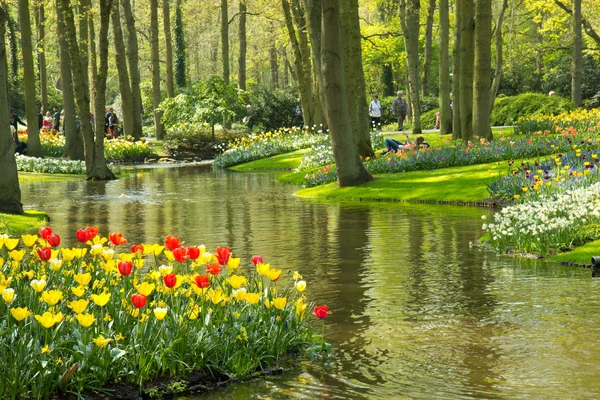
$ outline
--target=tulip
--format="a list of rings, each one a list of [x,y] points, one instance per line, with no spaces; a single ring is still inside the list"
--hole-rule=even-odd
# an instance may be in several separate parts
[[[56,258],[54,258],[49,260],[50,268],[55,272],[59,271],[62,265],[63,262],[64,261]]]
[[[35,319],[43,326],[47,329],[51,328],[53,326],[57,323],[61,321],[62,321],[63,317],[62,313],[52,314],[54,313],[49,312],[45,312],[41,315],[35,315]]]
[[[168,250],[172,251],[177,248],[180,247],[180,239],[175,236],[167,236],[165,240],[165,246]]]
[[[7,288],[2,291],[2,296],[3,300],[7,303],[11,303],[14,299],[15,293],[14,289],[10,288]]]
[[[146,296],[142,294],[136,294],[131,297],[132,304],[139,309],[144,307],[146,303]]]
[[[231,296],[235,298],[239,301],[243,301],[245,299],[247,292],[246,288],[239,288],[241,289],[233,290]]]
[[[172,251],[174,259],[179,262],[185,262],[189,257],[185,248],[179,247]]]
[[[252,257],[252,261],[255,267],[258,264],[263,264],[263,260],[261,256],[259,255],[257,255]]]
[[[38,236],[36,235],[22,235],[22,239],[24,244],[28,247],[32,247],[38,239]]]
[[[132,262],[128,261],[121,261],[118,265],[118,269],[119,271],[122,276],[128,276],[131,274],[133,265],[132,266]]]
[[[79,285],[84,286],[88,285],[92,278],[92,277],[90,273],[80,273],[75,275],[74,274],[74,279]]]
[[[303,314],[306,308],[307,308],[307,304],[305,303],[303,298],[300,298],[296,303],[295,307],[295,311],[297,315]]]
[[[106,339],[103,335],[99,335],[99,336],[91,340],[99,347],[102,348],[107,346],[113,339],[107,338]]]
[[[206,288],[210,287],[209,278],[208,276],[204,275],[197,275],[195,278],[193,283],[199,288],[203,289]]]
[[[227,280],[231,286],[235,289],[239,289],[243,284],[247,282],[246,278],[244,276],[236,275],[231,275]]]
[[[276,281],[280,278],[281,272],[281,270],[277,269],[269,269],[265,275],[266,276],[272,281]]]
[[[187,247],[187,254],[190,259],[195,260],[199,258],[200,256],[200,249],[197,247]]]
[[[208,295],[209,299],[213,302],[212,303],[216,305],[220,303],[221,301],[226,300],[226,296],[224,295],[220,289],[216,291],[212,289],[210,289]]]
[[[57,247],[60,245],[60,236],[56,234],[50,234],[46,240],[47,240],[49,245],[52,247],[56,248]]]
[[[322,305],[324,306],[315,306],[313,312],[313,316],[314,314],[317,318],[322,319],[326,318],[326,316],[332,314],[332,312],[330,311],[328,311],[327,305]]]
[[[6,246],[9,251],[10,251],[14,250],[17,246],[19,242],[19,239],[17,238],[5,238],[4,241],[4,246]]]
[[[53,233],[52,229],[49,227],[44,227],[40,229],[40,236],[45,240]]]
[[[213,275],[215,275],[219,274],[222,270],[219,265],[219,264],[215,262],[206,266],[207,273],[209,273]]]
[[[280,310],[283,310],[285,307],[287,303],[287,299],[284,297],[277,297],[279,298],[274,298],[272,302],[274,307]]]
[[[117,246],[128,243],[127,242],[127,240],[123,237],[122,233],[111,233],[113,234],[109,234],[109,239],[114,246]]]
[[[295,286],[297,291],[301,293],[302,292],[306,289],[306,281],[302,280],[301,280],[297,282],[296,282]]]
[[[155,289],[155,285],[153,283],[143,282],[142,283],[136,286],[136,288],[139,292],[145,296],[149,296],[153,291]]]
[[[160,267],[159,265],[159,270],[160,274],[164,276],[164,275],[171,274],[173,270],[173,268],[172,266],[162,265]]]
[[[38,293],[39,293],[44,289],[46,285],[46,281],[45,280],[41,280],[33,279],[30,284],[33,289]]]
[[[246,293],[245,296],[244,300],[250,304],[256,304],[259,302],[260,298],[260,294],[258,293]]]
[[[153,311],[153,312],[155,316],[158,320],[163,320],[167,314],[168,309],[166,308],[155,308]]]
[[[80,300],[69,302],[67,303],[68,307],[72,309],[76,314],[80,314],[83,313],[86,309],[89,303],[89,301],[84,299],[80,299]]]
[[[76,318],[80,325],[86,328],[92,325],[96,320],[96,319],[93,314],[77,314],[75,318]]]
[[[90,241],[90,233],[85,229],[78,229],[76,232],[76,234],[78,242],[82,243],[86,243],[89,239]]]
[[[48,290],[50,291],[45,291],[42,293],[41,300],[47,303],[48,305],[53,306],[63,299],[63,295],[62,291],[58,290]]]
[[[176,285],[177,281],[177,276],[174,274],[168,274],[163,277],[164,283],[167,288],[172,288]]]
[[[48,261],[51,258],[52,254],[51,250],[52,251],[50,247],[45,247],[47,248],[39,248],[37,249],[37,253],[40,259],[44,261]]]
[[[132,245],[131,250],[132,253],[136,253],[141,252],[139,253],[144,253],[144,246],[141,244],[137,244],[139,245]]]
[[[26,306],[22,308],[11,308],[10,311],[13,317],[19,322],[26,318],[27,318],[32,315],[32,311],[31,313]]]
[[[95,294],[91,294],[90,298],[94,303],[100,307],[104,307],[107,304],[111,297],[110,293],[103,292],[103,293],[99,295]]]
[[[8,253],[9,257],[14,261],[20,261],[24,258],[26,251],[24,250],[13,250]]]
[[[217,257],[218,261],[220,265],[224,265],[228,264],[230,256],[231,256],[230,247],[224,247],[226,248],[219,247],[216,249]]]
[[[88,232],[89,236],[89,240],[91,240],[95,238],[98,234],[98,227],[86,227],[85,231],[86,230]]]
[[[71,290],[72,292],[75,296],[80,297],[85,293],[86,289],[86,287],[84,286],[80,286],[76,287],[71,287]]]

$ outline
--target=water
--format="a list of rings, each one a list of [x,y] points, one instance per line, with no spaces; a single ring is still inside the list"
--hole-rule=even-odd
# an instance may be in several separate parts
[[[52,226],[66,242],[74,242],[74,230],[87,225],[99,225],[103,234],[120,231],[131,243],[162,241],[167,234],[176,234],[189,244],[204,244],[209,248],[229,244],[235,256],[246,260],[259,253],[266,261],[286,271],[299,270],[307,281],[309,298],[319,304],[327,304],[333,313],[326,321],[326,339],[334,345],[334,359],[305,362],[284,374],[233,385],[203,396],[198,399],[401,399],[406,398],[437,399],[529,399],[600,398],[600,354],[597,343],[600,336],[600,280],[592,280],[590,271],[540,261],[500,256],[489,250],[469,245],[481,236],[482,215],[490,216],[490,210],[465,207],[411,204],[316,202],[292,197],[295,187],[277,182],[269,174],[241,174],[192,168],[172,169],[147,169],[136,175],[110,183],[74,182],[35,182],[22,184],[23,201],[28,207],[45,209],[52,218]]]

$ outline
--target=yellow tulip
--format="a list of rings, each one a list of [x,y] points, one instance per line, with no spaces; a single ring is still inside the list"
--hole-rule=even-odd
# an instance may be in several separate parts
[[[150,252],[149,254],[151,254],[155,256],[157,256],[161,254],[164,248],[165,247],[158,244],[154,244],[151,246],[149,246]],[[146,249],[146,246],[143,247]]]
[[[154,309],[153,312],[155,316],[158,320],[163,320],[167,314],[168,309],[166,308],[158,308],[158,307]]]
[[[164,265],[160,265],[162,266],[159,266],[159,271],[162,276],[166,275],[171,274],[173,270],[173,266]]]
[[[155,284],[146,282],[142,282],[142,283],[136,286],[135,286],[139,293],[144,294],[142,295],[148,296],[153,292],[155,288]]]
[[[247,293],[245,296],[244,300],[250,304],[256,304],[259,302],[260,298],[260,294],[258,293]]]
[[[299,315],[303,313],[307,307],[307,304],[305,303],[303,298],[301,298],[296,302],[295,308],[295,312]]]
[[[33,289],[38,293],[39,293],[44,289],[46,285],[46,281],[45,280],[41,280],[33,279],[30,284]]]
[[[267,298],[268,299],[265,299],[264,303],[266,308],[269,309],[270,309],[272,305],[271,301]]]
[[[19,243],[19,239],[17,238],[5,238],[4,241],[4,246],[10,251],[14,250],[18,244]]]
[[[87,248],[75,248],[77,249],[73,249],[74,255],[76,258],[80,259],[84,257],[87,253]]]
[[[210,262],[213,258],[213,254],[209,252],[201,252],[201,254],[202,254],[200,258],[202,262],[206,263]]]
[[[90,273],[79,273],[74,276],[74,280],[82,286],[84,286],[88,285],[92,278]]]
[[[32,247],[36,242],[38,240],[38,236],[36,235],[22,235],[22,239],[24,244],[28,247]]]
[[[231,275],[227,280],[230,285],[235,289],[239,289],[243,284],[247,282],[246,278],[244,276],[236,275]]]
[[[8,254],[10,258],[14,261],[18,261],[18,262],[22,261],[25,255],[26,251],[24,250],[14,250],[8,253]]]
[[[7,288],[2,291],[2,296],[3,300],[7,303],[11,303],[14,299],[15,293],[14,289],[10,288]]]
[[[105,292],[99,295],[93,294],[90,297],[93,302],[97,305],[101,307],[105,306],[108,302],[110,300],[111,294]]]
[[[4,258],[0,257],[0,269],[3,265],[4,266],[5,261]]]
[[[27,318],[33,314],[29,311],[27,307],[19,308],[21,307],[18,308],[11,308],[10,311],[13,317],[19,322],[26,318]]]
[[[168,261],[174,261],[175,259],[172,252],[168,250],[165,250],[164,253]]]
[[[94,255],[98,255],[102,254],[103,248],[102,244],[95,244],[90,247],[90,254]]]
[[[77,286],[79,287],[71,287],[71,291],[75,296],[80,297],[83,295],[86,290],[86,287],[82,286]]]
[[[100,335],[92,340],[97,346],[102,348],[107,346],[113,339],[107,338],[106,339],[103,335]]]
[[[121,261],[132,262],[136,254],[132,253],[120,253],[118,256],[119,260]]]
[[[94,323],[96,319],[93,314],[77,314],[75,318],[76,318],[80,325],[86,328],[90,326]]]
[[[284,297],[273,298],[273,303],[274,307],[280,310],[283,310],[285,307],[287,303],[287,299]]]
[[[59,290],[52,290],[48,291],[45,291],[42,293],[41,300],[47,303],[48,305],[53,306],[63,299],[63,293]]]
[[[301,293],[302,292],[306,289],[306,281],[302,280],[301,280],[297,282],[296,282],[295,286],[297,291]]]
[[[233,290],[231,295],[239,301],[243,301],[245,299],[247,292],[248,291],[244,288],[239,288],[241,289]]]
[[[281,274],[281,270],[279,269],[269,269],[265,275],[272,281],[274,281],[278,280]]]
[[[136,259],[133,261],[133,265],[138,269],[142,268],[145,264],[145,261],[142,259]]]
[[[213,291],[215,290],[210,289],[208,293],[208,296],[212,303],[216,305],[222,301],[226,300],[226,296],[220,291],[222,290]]]
[[[114,250],[112,249],[103,249],[102,254],[103,258],[107,261],[112,260],[114,257]]]
[[[63,261],[59,259],[55,258],[49,260],[50,268],[55,272],[59,271],[62,265]]]
[[[46,312],[41,315],[35,315],[35,319],[43,326],[48,329],[55,325],[56,323],[61,321],[62,319],[62,315],[63,314],[59,313],[55,315],[50,312]]]
[[[46,353],[50,353],[49,345],[47,345],[43,347],[41,351],[42,354]]]
[[[266,275],[270,269],[270,264],[266,264],[258,263],[256,266],[257,272],[261,275]]]
[[[74,249],[72,249],[62,248],[61,251],[62,255],[62,259],[67,262],[68,262],[72,261],[75,257],[75,254]]]
[[[197,306],[199,305],[194,305],[188,314],[188,318],[191,320],[193,320],[197,319],[201,311],[201,307]]]
[[[80,299],[80,300],[69,302],[67,303],[69,308],[71,308],[76,314],[80,314],[84,312],[86,309],[89,303],[89,301],[84,299]]]

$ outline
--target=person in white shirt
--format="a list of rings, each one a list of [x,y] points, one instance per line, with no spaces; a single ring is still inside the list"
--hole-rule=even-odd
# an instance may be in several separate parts
[[[371,126],[373,130],[377,129],[381,130],[381,119],[382,111],[380,102],[377,95],[373,95],[373,99],[370,103],[369,108],[369,113],[371,122]]]

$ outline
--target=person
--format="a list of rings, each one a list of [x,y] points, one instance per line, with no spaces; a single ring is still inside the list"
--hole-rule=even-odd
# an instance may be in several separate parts
[[[37,114],[38,122],[38,127],[40,131],[43,127],[43,122],[44,118],[41,111],[39,109]]]
[[[43,129],[50,130],[52,129],[53,124],[53,120],[52,115],[50,111],[47,111],[46,116],[43,120]]]
[[[294,123],[301,126],[303,123],[303,119],[301,103],[299,102],[296,107],[294,115]]]
[[[18,138],[18,134],[17,130],[11,122],[10,127],[12,136],[15,143],[15,153],[25,155],[27,151],[27,145],[19,140]]]
[[[398,122],[398,131],[403,131],[403,124],[407,114],[408,110],[408,105],[406,101],[403,97],[403,92],[398,90],[397,95],[392,104],[392,112],[396,115]]]
[[[387,150],[381,153],[381,155],[385,155],[389,152],[396,152],[400,150],[403,150],[408,147],[413,145],[412,144],[409,137],[406,133],[406,139],[404,143],[402,143],[394,139],[386,138],[385,142]],[[419,148],[428,148],[431,146],[425,141],[423,136],[417,136],[415,146]]]
[[[19,132],[18,131],[18,124],[20,124],[26,126],[27,126],[27,124],[21,120],[18,116],[14,111],[15,110],[10,110],[10,124],[14,127],[15,131]]]
[[[369,113],[371,124],[373,130],[380,129],[381,131],[381,119],[382,111],[380,102],[377,95],[373,95],[373,99],[369,105]]]
[[[58,133],[60,126],[60,119],[61,115],[59,110],[57,106],[54,106],[53,111],[54,109],[53,118],[53,130],[57,131]]]
[[[108,123],[109,123],[108,129],[109,129],[110,134],[113,139],[117,137],[118,135],[118,127],[119,121],[117,116],[113,109],[111,107],[111,110]]]

